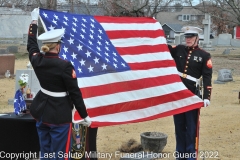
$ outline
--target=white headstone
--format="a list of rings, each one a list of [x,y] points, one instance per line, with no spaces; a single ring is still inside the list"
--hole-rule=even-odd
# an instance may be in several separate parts
[[[230,69],[220,69],[218,72],[218,76],[217,81],[226,82],[233,81],[232,72]]]
[[[231,39],[231,41],[230,42],[232,47],[240,47],[240,40],[238,39]]]
[[[223,34],[219,34],[218,40],[218,44],[216,45],[225,46],[229,46],[232,44],[230,44],[232,37],[232,35],[230,34],[225,34],[227,33]]]

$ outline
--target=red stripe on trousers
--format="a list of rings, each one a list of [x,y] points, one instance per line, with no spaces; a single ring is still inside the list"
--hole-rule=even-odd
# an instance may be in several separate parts
[[[71,136],[72,130],[72,123],[70,123],[69,126],[68,136],[66,145],[66,149],[65,151],[67,154],[70,150],[71,146],[71,138],[72,134]],[[68,160],[68,158],[65,158],[65,160]]]

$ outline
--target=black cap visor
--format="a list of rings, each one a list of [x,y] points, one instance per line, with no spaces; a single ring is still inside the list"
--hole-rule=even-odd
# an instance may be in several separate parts
[[[190,37],[198,36],[198,34],[196,33],[188,33],[184,34],[185,38],[192,38]]]

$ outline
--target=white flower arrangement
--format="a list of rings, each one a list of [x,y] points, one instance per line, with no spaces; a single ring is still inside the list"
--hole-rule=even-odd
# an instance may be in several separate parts
[[[29,79],[29,75],[27,74],[22,73],[20,77],[18,78],[20,78],[18,82],[21,88],[22,86],[22,88],[26,87],[27,84]]]

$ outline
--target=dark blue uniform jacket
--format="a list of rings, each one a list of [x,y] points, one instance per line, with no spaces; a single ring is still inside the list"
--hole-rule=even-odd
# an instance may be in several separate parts
[[[211,94],[212,84],[211,86],[212,74],[212,66],[211,55],[207,52],[199,48],[198,46],[194,47],[187,47],[183,45],[179,45],[175,46],[168,45],[170,52],[176,63],[177,70],[182,73],[186,74],[198,79],[202,76],[203,80],[203,88],[204,92],[203,95],[203,99],[209,99],[210,101]],[[185,78],[181,78],[186,87],[194,93],[196,89],[196,83],[192,81]]]
[[[38,79],[42,88],[49,91],[54,92],[67,92],[69,95],[62,97],[56,97],[50,96],[44,93],[40,90],[35,97],[30,107],[30,112],[33,117],[37,120],[41,119],[44,123],[55,124],[72,123],[72,115],[73,103],[76,109],[79,113],[82,118],[84,118],[88,116],[85,105],[83,100],[82,95],[77,83],[77,79],[74,75],[74,68],[70,62],[60,59],[57,54],[52,53],[48,52],[44,54],[40,53],[36,38],[37,30],[37,24],[31,24],[29,28],[27,49],[29,53],[29,59],[32,65]]]

